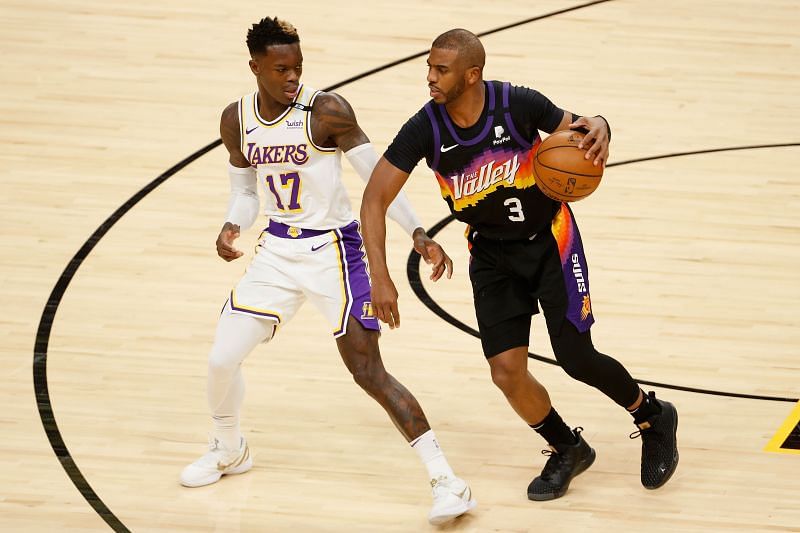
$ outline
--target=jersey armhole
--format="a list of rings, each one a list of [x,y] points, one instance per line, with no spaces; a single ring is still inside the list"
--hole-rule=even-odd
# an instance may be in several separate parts
[[[308,104],[308,111],[306,111],[307,117],[305,127],[305,131],[307,139],[313,148],[322,153],[329,154],[336,153],[338,147],[334,147],[330,148],[318,146],[314,141],[311,129],[311,117],[313,104],[317,96],[323,92],[317,89],[311,97]]]
[[[502,104],[505,122],[511,134],[515,141],[527,150],[530,150],[536,143],[536,137],[538,137],[538,130],[536,131],[536,135],[532,142],[529,141],[521,135],[515,126],[511,112],[510,101],[510,94],[511,84],[508,82],[502,82]]]
[[[245,154],[246,132],[245,126],[244,113],[243,109],[244,107],[244,97],[239,99],[239,103],[237,108],[237,112],[239,124],[240,132],[240,150],[243,155]]]
[[[430,166],[432,170],[436,171],[438,167],[440,155],[440,147],[441,137],[437,122],[434,115],[433,106],[433,102],[428,102],[424,107],[432,128],[433,136],[433,155]]]

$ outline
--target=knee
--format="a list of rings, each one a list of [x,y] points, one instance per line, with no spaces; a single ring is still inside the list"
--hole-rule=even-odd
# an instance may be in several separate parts
[[[558,362],[564,371],[571,377],[579,381],[586,382],[591,381],[592,375],[592,366],[594,353],[588,352],[560,351],[554,350],[555,355]]]
[[[585,381],[589,380],[590,372],[587,371],[587,365],[581,364],[572,359],[559,360],[559,361],[563,369],[568,375],[574,379],[585,382]]]
[[[369,393],[375,393],[383,389],[383,384],[385,383],[387,376],[385,369],[380,365],[369,362],[364,363],[350,369],[353,379],[358,386]]]
[[[338,347],[343,359],[355,382],[363,389],[371,394],[381,390],[387,378],[386,372],[382,362],[378,345],[376,332],[369,332],[354,326],[346,335],[337,340]]]
[[[593,371],[599,354],[593,346],[589,332],[580,334],[570,323],[563,328],[560,336],[551,336],[551,343],[556,360],[565,372],[574,379],[584,382],[591,381]]]
[[[494,384],[505,393],[513,392],[519,385],[527,373],[526,368],[517,368],[517,365],[500,363],[491,365],[491,376]]]
[[[208,370],[209,376],[217,378],[224,378],[233,374],[238,368],[241,362],[241,358],[237,357],[233,354],[225,350],[219,348],[215,345],[209,355],[208,362]]]

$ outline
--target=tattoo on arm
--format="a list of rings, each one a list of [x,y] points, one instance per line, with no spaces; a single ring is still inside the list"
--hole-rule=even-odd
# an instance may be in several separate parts
[[[312,133],[315,143],[321,146],[328,147],[338,146],[345,152],[352,148],[370,141],[358,124],[355,113],[349,103],[342,97],[334,93],[322,93],[315,99],[312,111]]]

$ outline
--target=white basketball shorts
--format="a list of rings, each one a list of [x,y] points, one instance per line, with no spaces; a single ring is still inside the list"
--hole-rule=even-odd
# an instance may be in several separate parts
[[[354,221],[346,226],[333,230],[308,230],[271,221],[262,234],[256,249],[256,254],[245,274],[232,291],[228,303],[232,312],[245,314],[276,321],[279,326],[289,321],[307,298],[321,311],[333,330],[334,337],[343,336],[347,330],[348,315],[353,315],[366,329],[379,330],[379,324],[372,311],[367,263],[358,222]]]

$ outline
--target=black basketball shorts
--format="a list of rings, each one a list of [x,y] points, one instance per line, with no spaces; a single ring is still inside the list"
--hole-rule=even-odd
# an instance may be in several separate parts
[[[475,307],[484,355],[489,358],[511,348],[529,345],[531,317],[542,309],[550,336],[558,336],[565,317],[581,332],[587,331],[594,322],[589,291],[588,269],[579,232],[568,204],[563,204],[552,221],[551,227],[526,240],[501,241],[488,239],[473,230],[468,235],[470,246],[470,273]]]

